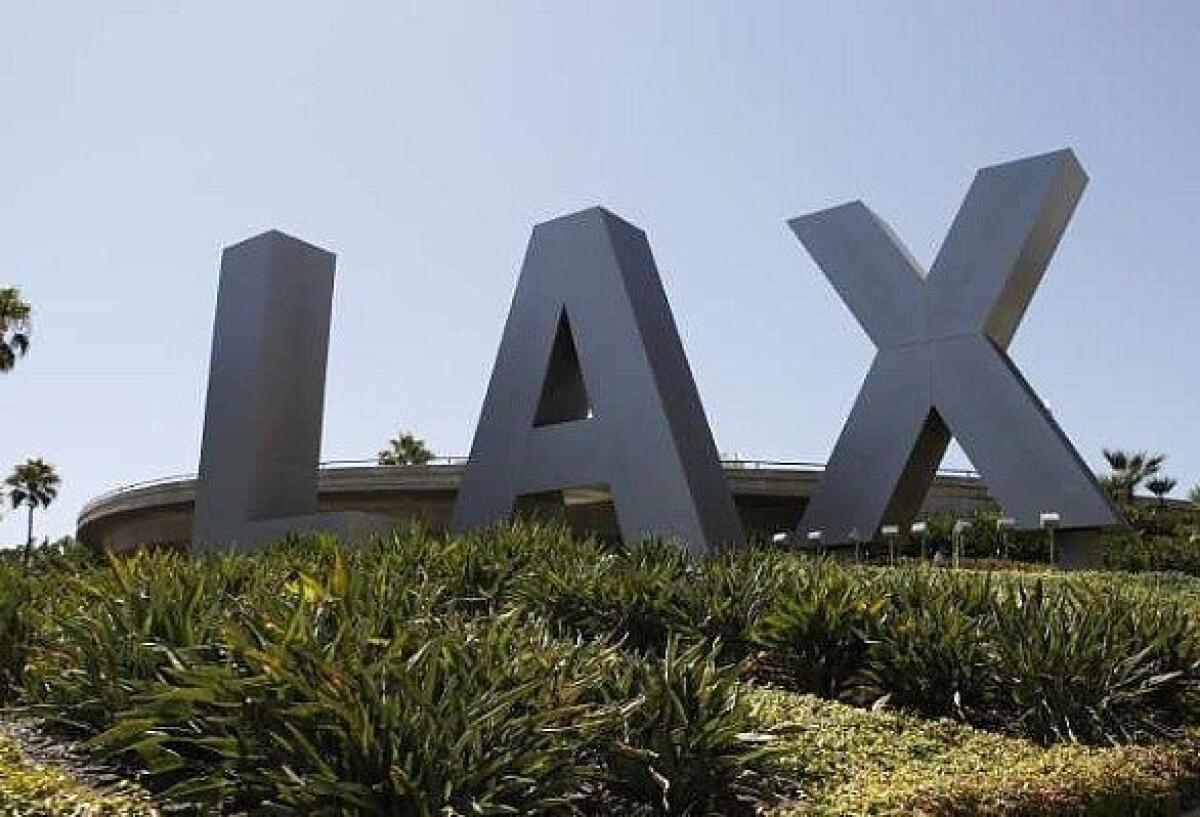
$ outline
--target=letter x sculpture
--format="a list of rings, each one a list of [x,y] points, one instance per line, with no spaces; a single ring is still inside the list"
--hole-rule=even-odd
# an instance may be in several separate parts
[[[992,494],[1022,529],[1037,528],[1041,512],[1058,512],[1063,528],[1088,528],[1120,524],[1119,514],[1058,425],[1005,352],[1054,252],[1086,184],[1087,177],[1070,149],[979,170],[928,276],[884,222],[859,201],[793,219],[789,224],[879,349],[831,457],[824,479],[801,521],[801,532],[821,531],[826,544],[873,539],[882,524],[907,525],[917,513],[953,434],[985,479]]]

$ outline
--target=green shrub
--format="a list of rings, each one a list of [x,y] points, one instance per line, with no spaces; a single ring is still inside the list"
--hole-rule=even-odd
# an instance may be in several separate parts
[[[1125,742],[1177,733],[1181,726],[1194,718],[1187,701],[1200,682],[1200,653],[1191,616],[1158,600],[1080,583],[1059,584],[1052,589],[1039,581],[1029,586],[1020,586],[998,598],[993,630],[988,637],[994,645],[999,695],[993,707],[1021,732],[1041,741]]]
[[[30,606],[30,591],[28,582],[24,580],[16,566],[7,562],[0,562],[0,704],[11,702],[23,683],[31,639]]]
[[[857,677],[860,701],[880,701],[930,717],[949,716],[975,721],[985,712],[994,688],[991,666],[985,644],[980,638],[978,621],[965,613],[948,597],[941,597],[924,604],[906,603],[893,608],[872,630],[863,669]]]
[[[588,701],[613,655],[602,649],[586,649],[553,640],[535,628],[518,627],[510,618],[458,623],[439,633],[414,631],[412,639],[398,639],[369,660],[357,661],[348,653],[330,654],[313,644],[283,642],[237,656],[238,674],[213,687],[206,672],[181,674],[170,687],[139,702],[126,722],[143,724],[135,736],[118,728],[96,740],[111,751],[130,747],[145,758],[175,756],[191,766],[182,781],[166,792],[166,798],[235,811],[267,800],[279,814],[397,814],[427,815],[487,813],[570,814],[594,772],[581,748],[613,715]],[[182,689],[190,705],[173,713]],[[145,729],[152,729],[154,744],[146,747]],[[162,772],[175,773],[182,767],[161,766]]]
[[[672,632],[694,628],[682,597],[682,591],[693,569],[675,546],[655,545],[638,546],[621,553],[580,553],[569,559],[553,559],[538,565],[526,575],[514,592],[514,602],[524,610],[553,622],[567,635],[618,640],[628,649],[641,653],[662,655]]]
[[[1105,536],[1105,564],[1108,569],[1135,572],[1153,571],[1158,572],[1177,572],[1200,577],[1200,529],[1193,526],[1181,526],[1168,535],[1129,531],[1112,533]]]
[[[784,578],[772,603],[757,622],[753,637],[758,644],[770,651],[778,663],[790,674],[797,689],[832,698],[838,697],[851,683],[864,666],[870,632],[885,608],[886,599],[871,593],[869,585],[861,576],[828,561],[815,561],[804,569],[791,572]]]
[[[384,814],[503,813],[551,814],[571,811],[591,770],[580,749],[611,715],[589,700],[617,655],[612,649],[551,639],[544,627],[523,623],[515,614],[478,619],[462,613],[434,613],[445,600],[440,594],[405,588],[390,572],[403,570],[404,559],[382,561],[379,573],[352,569],[338,550],[319,572],[290,572],[281,590],[226,622],[218,647],[199,645],[169,650],[160,642],[158,653],[169,658],[130,698],[116,725],[92,741],[109,758],[137,763],[151,772],[169,801],[202,803],[208,809],[235,811],[268,801],[280,813]]]
[[[882,571],[850,568],[819,561],[786,577],[774,602],[756,624],[756,640],[784,670],[783,680],[793,689],[862,704],[884,703],[929,716],[952,716],[973,724],[1026,735],[1040,741],[1126,742],[1170,735],[1198,718],[1193,699],[1200,683],[1200,647],[1195,634],[1195,615],[1158,594],[1144,590],[1115,591],[1112,582],[1083,577],[1049,579],[1013,573],[999,581],[986,574],[914,566]]]
[[[684,621],[679,628],[720,646],[720,660],[726,664],[739,662],[751,655],[756,647],[753,634],[764,613],[774,605],[782,583],[793,567],[796,559],[766,550],[755,549],[751,551],[717,555],[700,564],[677,591],[683,611]]]
[[[358,665],[344,655],[335,660],[289,660],[276,668],[286,706],[272,710],[261,725],[277,736],[274,750],[291,774],[268,776],[274,799],[293,813],[411,814],[432,817],[450,810],[456,813],[556,814],[572,812],[592,771],[580,747],[612,716],[587,701],[613,655],[554,641],[538,629],[518,627],[509,619],[470,623],[430,639],[410,654],[394,648],[372,664]]]
[[[662,814],[670,817],[751,814],[770,796],[776,784],[767,769],[769,736],[753,733],[749,708],[736,679],[735,668],[718,668],[719,645],[694,644],[685,648],[677,637],[670,638],[663,657],[635,661],[615,684],[614,706],[636,701],[607,743],[605,760],[609,789],[635,813]]]
[[[451,548],[425,548],[419,560],[424,582],[409,582],[418,548],[398,547],[371,554],[372,570],[362,569],[357,552],[325,551],[304,570],[296,569],[290,547],[264,557],[279,560],[273,573],[255,574],[206,644],[168,628],[131,627],[147,616],[101,617],[95,626],[110,628],[122,644],[131,628],[141,634],[142,670],[103,702],[110,727],[91,741],[104,758],[145,768],[170,802],[230,813],[266,801],[279,813],[429,814],[458,813],[572,814],[586,804],[612,802],[645,813],[696,814],[752,809],[774,781],[759,773],[762,747],[752,739],[734,668],[717,669],[718,645],[680,649],[675,636],[664,636],[663,658],[637,659],[600,640],[566,641],[518,605],[507,612],[480,616],[507,595],[499,590],[486,605],[468,604],[490,580],[464,579],[463,558]],[[625,564],[609,580],[628,580],[630,600],[666,571],[681,575],[691,568],[650,551],[608,557]],[[142,574],[148,588],[134,608],[156,610],[156,598],[176,598],[179,584]],[[139,564],[143,571],[175,569],[160,559]],[[471,568],[472,577],[507,573]]]
[[[60,721],[84,730],[104,728],[126,704],[140,683],[154,679],[170,661],[170,650],[193,648],[214,638],[225,614],[226,585],[236,573],[235,566],[248,569],[248,560],[190,560],[174,553],[148,553],[125,559],[111,559],[106,568],[77,575],[48,576],[38,580],[43,592],[50,594],[49,608],[43,618],[38,655],[28,668],[25,680],[30,699],[56,707]]]

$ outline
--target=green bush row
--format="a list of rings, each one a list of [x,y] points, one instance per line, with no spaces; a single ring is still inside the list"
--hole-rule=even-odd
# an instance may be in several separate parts
[[[670,632],[720,641],[726,661],[748,658],[756,676],[804,692],[866,705],[881,701],[931,717],[950,716],[978,726],[1025,735],[1040,741],[1125,742],[1162,737],[1195,720],[1194,694],[1200,682],[1200,649],[1194,607],[1182,607],[1147,583],[1128,583],[1123,576],[1046,576],[952,571],[913,563],[886,571],[769,552],[738,553],[692,565],[671,548],[661,546],[602,556],[578,554],[562,564],[533,571],[511,591],[517,604],[558,624],[568,634],[619,639],[629,648],[653,654]]]
[[[1105,563],[1109,569],[1132,572],[1175,572],[1200,577],[1200,528],[1181,525],[1173,528],[1167,533],[1156,533],[1145,531],[1133,531],[1111,534],[1106,538]]]
[[[625,653],[661,657],[672,634],[717,645],[721,665],[746,660],[751,674],[802,691],[865,705],[881,700],[929,716],[952,716],[973,724],[1027,735],[1040,741],[1125,742],[1160,736],[1193,721],[1193,693],[1200,682],[1200,649],[1193,610],[1145,583],[1098,575],[1064,577],[953,571],[914,564],[891,570],[863,569],[776,552],[750,550],[693,563],[668,543],[613,550],[572,538],[560,528],[536,526],[506,528],[448,541],[414,531],[389,543],[345,551],[328,542],[280,547],[265,556],[191,560],[169,555],[145,556],[84,572],[51,570],[35,581],[52,582],[56,590],[39,601],[41,643],[35,667],[48,667],[40,684],[22,678],[27,696],[55,704],[81,723],[100,726],[128,700],[127,681],[154,677],[163,659],[146,644],[190,649],[227,637],[231,626],[247,627],[247,617],[276,609],[288,586],[323,588],[327,571],[349,576],[364,616],[386,615],[393,629],[421,614],[438,621],[513,613],[540,621],[559,638],[618,643]],[[17,615],[0,649],[26,651],[23,617]]]
[[[863,573],[825,562],[787,574],[776,600],[753,628],[755,640],[769,648],[801,690],[866,705],[879,701],[929,717],[950,716],[977,726],[1022,734],[1042,742],[1119,743],[1167,736],[1195,719],[1194,693],[1200,680],[1200,648],[1192,611],[1142,588],[1094,578],[1043,578],[917,568]]]
[[[858,568],[776,552],[748,551],[691,563],[669,544],[613,549],[574,539],[558,527],[519,525],[450,540],[411,531],[391,541],[346,550],[327,540],[285,543],[261,555],[194,558],[151,553],[81,569],[76,562],[46,562],[29,577],[0,568],[0,651],[19,658],[7,668],[13,699],[40,706],[63,727],[81,732],[109,759],[148,771],[150,784],[176,802],[198,803],[204,813],[262,803],[277,813],[738,813],[774,792],[765,739],[749,720],[739,676],[863,704],[888,705],[1048,741],[1125,742],[1179,735],[1196,718],[1192,701],[1199,677],[1193,609],[1153,578],[987,574],[908,565],[893,569]]]

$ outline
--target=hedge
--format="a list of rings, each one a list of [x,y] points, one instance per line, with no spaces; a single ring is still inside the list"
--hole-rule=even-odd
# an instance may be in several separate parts
[[[836,817],[843,815],[953,817],[1041,817],[1077,815],[1081,817],[1152,817],[1177,815],[1184,804],[1195,802],[1200,784],[1200,732],[1192,732],[1173,745],[1131,746],[1100,748],[1065,743],[1047,748],[1026,740],[981,731],[947,720],[926,720],[897,712],[864,710],[810,696],[775,690],[754,692],[753,709],[761,724],[779,736],[777,761],[783,773],[797,782],[797,792],[772,812],[775,817]]]
[[[102,793],[72,778],[62,771],[33,762],[26,757],[15,742],[8,737],[0,736],[0,815],[7,817],[63,817],[70,815],[93,817],[153,817],[158,813],[139,793]]]

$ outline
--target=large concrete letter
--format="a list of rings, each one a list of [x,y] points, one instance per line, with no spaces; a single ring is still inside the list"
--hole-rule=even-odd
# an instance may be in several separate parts
[[[742,541],[742,530],[679,337],[644,232],[597,207],[539,225],[533,230],[452,519],[456,530],[495,522],[511,515],[518,496],[575,487],[609,485],[622,535],[626,542],[656,536],[679,538],[695,553]]]
[[[827,543],[874,538],[882,524],[907,524],[917,512],[953,433],[984,477],[994,496],[1023,529],[1037,528],[1041,512],[1058,512],[1063,528],[1088,528],[1119,524],[1121,518],[1074,448],[1005,352],[1086,185],[1086,176],[1069,149],[980,170],[927,277],[891,230],[860,201],[794,219],[789,224],[880,350],[833,452],[825,477],[800,523],[802,532],[821,530]]]
[[[212,349],[204,429],[193,525],[193,551],[230,547],[246,548],[294,532],[328,530],[350,538],[366,531],[378,521],[362,514],[318,514],[317,482],[335,260],[333,254],[273,230],[228,248],[223,253]]]

